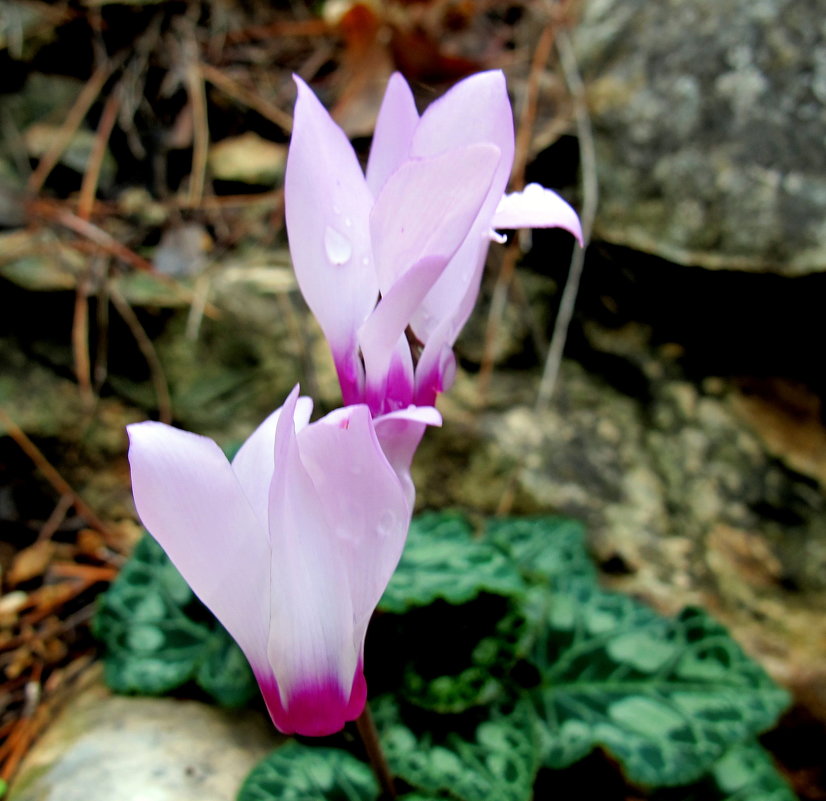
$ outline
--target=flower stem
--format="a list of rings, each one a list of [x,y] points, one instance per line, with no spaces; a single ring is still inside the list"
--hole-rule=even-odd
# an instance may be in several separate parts
[[[397,798],[393,777],[390,771],[380,743],[376,727],[368,704],[365,704],[364,710],[356,721],[356,726],[363,743],[372,769],[382,790],[382,800],[393,801]]]

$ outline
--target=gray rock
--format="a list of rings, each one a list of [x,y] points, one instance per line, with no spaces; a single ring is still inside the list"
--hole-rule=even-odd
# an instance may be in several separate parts
[[[790,275],[826,270],[826,18],[821,0],[670,0],[653,3],[642,0],[587,0],[575,39],[597,142],[601,197],[595,233],[601,239],[652,253],[676,262],[716,268],[779,272]]]
[[[163,698],[131,698],[114,696],[95,680],[72,699],[27,756],[10,793],[9,801],[224,801],[234,798],[244,778],[256,762],[278,744],[277,734],[262,714],[221,710],[201,703]]]

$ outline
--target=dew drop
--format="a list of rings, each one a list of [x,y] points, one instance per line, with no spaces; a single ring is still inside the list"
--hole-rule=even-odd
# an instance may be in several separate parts
[[[396,526],[396,516],[391,510],[385,510],[380,517],[377,527],[378,532],[380,536],[387,536],[393,533]]]
[[[346,264],[350,260],[352,253],[352,245],[349,239],[332,227],[327,226],[325,230],[324,239],[324,243],[326,254],[332,264],[338,266]]]
[[[350,217],[346,217],[345,216],[344,221],[345,226],[349,228],[352,227],[352,221]]]
[[[346,542],[354,542],[355,538],[353,532],[346,527],[342,526],[338,526],[334,529],[336,537]]]

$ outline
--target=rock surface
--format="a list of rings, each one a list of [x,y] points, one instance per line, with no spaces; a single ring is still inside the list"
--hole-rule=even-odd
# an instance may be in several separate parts
[[[826,33],[826,18],[819,0],[671,0],[655,3],[644,0],[587,0],[575,36],[595,134],[601,188],[596,237],[684,263],[708,267],[798,274],[826,270],[826,54],[822,46]]]
[[[9,801],[99,801],[226,801],[233,798],[252,766],[277,744],[277,736],[260,713],[221,710],[195,701],[154,698],[131,698],[114,696],[94,679],[71,700],[28,755],[10,792]]]

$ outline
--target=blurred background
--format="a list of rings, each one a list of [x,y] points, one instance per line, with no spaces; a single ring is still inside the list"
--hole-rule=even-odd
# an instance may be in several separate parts
[[[414,464],[419,508],[459,508],[473,515],[555,512],[584,520],[606,581],[672,614],[688,603],[708,608],[797,700],[771,743],[801,798],[826,799],[826,431],[823,414],[826,265],[826,13],[821,0],[520,0],[396,0],[385,2],[6,0],[0,8],[0,778],[9,780],[96,655],[89,628],[97,594],[114,578],[140,534],[130,497],[124,424],[151,417],[211,436],[227,447],[242,440],[299,380],[321,412],[339,405],[338,386],[326,346],[294,283],[284,229],[282,179],[294,97],[293,72],[307,80],[365,158],[384,85],[394,69],[406,75],[422,109],[457,80],[481,69],[504,68],[514,107],[518,143],[512,188],[534,180],[565,194],[593,234],[582,265],[567,234],[540,230],[492,248],[478,308],[457,345],[461,371],[453,391],[440,400],[445,428],[429,432]]]

